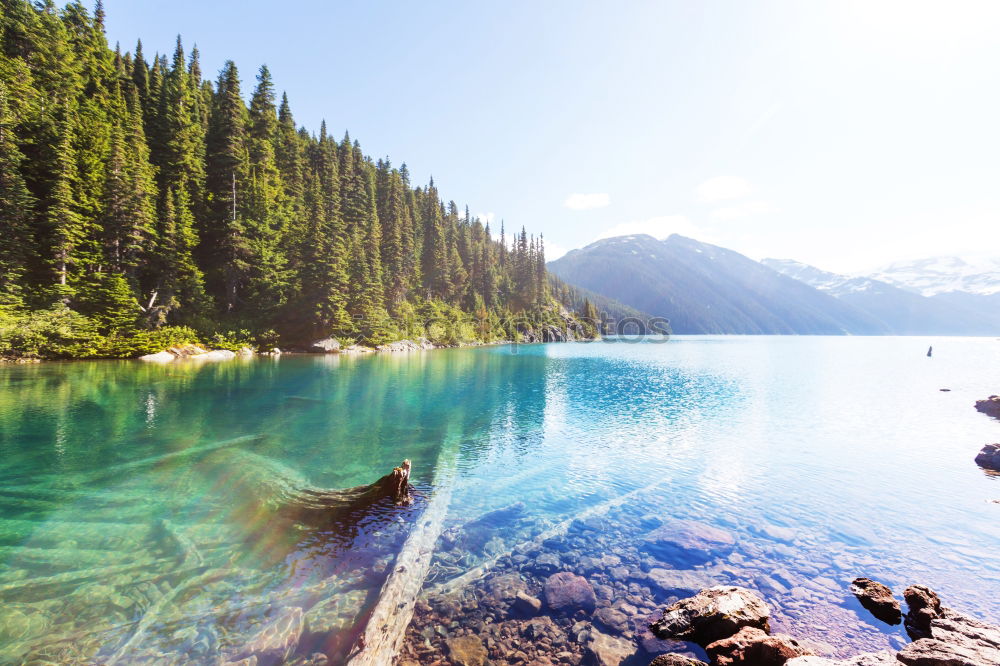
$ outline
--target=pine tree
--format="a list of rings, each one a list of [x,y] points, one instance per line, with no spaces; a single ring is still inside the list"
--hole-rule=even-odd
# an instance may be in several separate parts
[[[23,158],[14,136],[14,118],[9,109],[7,87],[0,81],[0,224],[3,228],[0,238],[0,305],[23,305],[24,291],[22,281],[27,271],[30,249],[32,245],[31,227],[36,201],[27,188],[20,169]]]
[[[433,334],[451,343],[462,338],[474,321],[480,338],[506,334],[500,320],[514,310],[539,323],[550,314],[552,297],[571,297],[565,287],[552,291],[544,265],[544,239],[517,233],[510,247],[502,222],[499,242],[465,207],[443,202],[432,178],[427,187],[414,187],[406,164],[395,170],[387,157],[374,163],[346,133],[338,145],[322,124],[317,137],[297,127],[286,95],[277,107],[270,72],[262,66],[249,106],[244,102],[236,64],[227,62],[214,85],[203,79],[196,47],[187,59],[179,36],[171,59],[158,53],[148,60],[140,41],[132,54],[107,46],[102,4],[90,16],[80,1],[59,10],[53,1],[0,0],[0,216],[5,232],[0,239],[0,304],[37,309],[57,300],[87,315],[70,314],[96,331],[117,335],[130,328],[189,323],[206,332],[218,328],[277,329],[293,342],[312,335],[350,335],[375,344],[401,334],[426,334],[417,314],[448,322]]]
[[[77,252],[85,237],[85,223],[78,211],[74,194],[74,187],[77,177],[75,157],[72,143],[73,131],[71,122],[68,118],[63,121],[56,153],[56,170],[52,187],[47,198],[46,224],[51,243],[50,254],[55,280],[60,287],[67,287],[71,269],[78,266],[80,262]],[[69,293],[64,289],[60,293],[64,299]]]
[[[201,261],[210,268],[207,285],[225,313],[233,313],[240,301],[253,262],[253,251],[245,229],[246,197],[249,167],[249,155],[247,145],[247,111],[241,97],[238,71],[233,61],[228,61],[219,75],[207,140],[208,145],[206,178],[210,209],[201,229]]]
[[[425,287],[428,293],[441,298],[447,297],[451,289],[451,278],[444,216],[437,190],[431,177],[424,199],[424,206],[422,212],[423,236],[423,256],[422,265]]]

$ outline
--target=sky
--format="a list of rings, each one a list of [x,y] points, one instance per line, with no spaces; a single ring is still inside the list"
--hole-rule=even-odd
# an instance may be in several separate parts
[[[865,272],[893,261],[940,255],[1000,256],[1000,20],[1000,2],[896,0],[838,1],[685,1],[407,2],[392,0],[265,2],[258,0],[105,0],[109,41],[131,51],[140,37],[146,53],[173,51],[177,34],[201,51],[204,71],[214,77],[227,59],[236,61],[248,96],[261,63],[269,66],[277,88],[287,92],[297,123],[317,132],[322,119],[338,137],[347,129],[369,155],[407,164],[416,184],[433,177],[443,197],[492,222],[545,235],[548,258],[604,237],[643,232],[661,238],[675,232],[736,250],[754,258],[790,258],[842,273]]]

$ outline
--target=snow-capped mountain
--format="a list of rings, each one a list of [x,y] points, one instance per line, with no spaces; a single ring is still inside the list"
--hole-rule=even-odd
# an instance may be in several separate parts
[[[956,257],[934,257],[919,260],[898,262],[889,265],[874,273],[870,277],[925,296],[931,296],[951,292],[962,292],[981,295],[990,295],[1000,293],[1000,259],[969,260]]]
[[[978,293],[957,292],[952,290],[937,292],[932,296],[925,296],[915,289],[904,288],[871,276],[845,276],[825,271],[806,264],[789,260],[763,259],[763,264],[789,277],[794,278],[849,304],[873,318],[880,320],[891,333],[902,334],[993,335],[1000,331],[1000,291],[993,295]]]
[[[792,260],[766,258],[760,262],[780,273],[806,283],[819,290],[827,292],[834,296],[839,297],[846,294],[864,292],[883,292],[886,288],[895,289],[892,285],[867,277],[861,276],[848,276],[825,271],[810,265]]]

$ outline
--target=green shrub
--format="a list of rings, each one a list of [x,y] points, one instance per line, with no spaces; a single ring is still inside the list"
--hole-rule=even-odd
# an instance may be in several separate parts
[[[6,309],[0,312],[0,355],[29,358],[85,358],[99,356],[105,340],[98,330],[98,323],[60,303],[47,309],[27,313]]]
[[[207,346],[213,349],[222,349],[236,352],[245,347],[258,348],[257,342],[250,331],[245,329],[225,331],[216,331],[207,338]]]
[[[198,335],[192,328],[181,326],[168,326],[153,330],[122,330],[116,331],[106,336],[104,343],[100,350],[100,356],[108,358],[132,358],[148,354],[153,354],[168,348],[181,346],[189,344],[200,344]]]

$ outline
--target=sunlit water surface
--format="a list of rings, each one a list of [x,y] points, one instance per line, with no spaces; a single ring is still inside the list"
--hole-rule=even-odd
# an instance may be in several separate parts
[[[349,648],[416,516],[441,486],[451,489],[445,528],[457,527],[491,510],[524,501],[524,513],[467,553],[450,552],[433,564],[427,586],[436,586],[562,522],[631,492],[619,510],[642,516],[645,529],[678,517],[718,526],[735,536],[736,548],[697,569],[710,578],[756,587],[774,608],[777,628],[843,649],[899,645],[903,633],[867,617],[846,591],[850,580],[862,574],[901,588],[919,581],[936,589],[948,605],[993,621],[1000,620],[1000,508],[1000,485],[971,461],[983,443],[1000,441],[1000,423],[972,410],[974,400],[1000,391],[1000,340],[990,339],[732,337],[678,337],[665,344],[582,343],[465,349],[365,357],[289,356],[205,365],[90,362],[0,367],[0,663],[30,660],[126,662],[146,656],[177,663],[234,657],[283,607],[303,608],[308,621],[303,650],[342,653]],[[274,518],[274,485],[340,488],[369,483],[405,459],[412,459],[418,501],[407,510],[384,505],[342,524],[302,526]],[[612,538],[625,545],[641,543],[643,530],[623,526]]]

